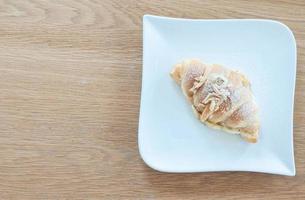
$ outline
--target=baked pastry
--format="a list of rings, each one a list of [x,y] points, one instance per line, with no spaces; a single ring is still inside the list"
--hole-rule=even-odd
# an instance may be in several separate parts
[[[172,78],[180,85],[183,92],[191,104],[194,112],[200,121],[210,127],[223,130],[230,133],[238,134],[247,141],[253,143],[257,142],[258,138],[260,125],[258,117],[258,107],[254,100],[252,92],[250,88],[250,84],[246,77],[239,72],[231,70],[220,65],[214,64],[205,64],[199,61],[200,60],[187,60],[175,65],[171,73]]]

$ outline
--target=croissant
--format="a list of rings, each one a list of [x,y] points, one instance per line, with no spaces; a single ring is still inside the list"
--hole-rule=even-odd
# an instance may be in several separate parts
[[[181,63],[175,65],[171,73],[171,77],[180,85],[183,92],[191,104],[194,112],[200,121],[210,127],[223,130],[230,133],[238,134],[247,141],[253,143],[257,142],[258,138],[260,125],[258,117],[258,107],[254,100],[254,98],[250,87],[250,83],[244,75],[239,72],[231,70],[220,65],[214,64],[211,65],[202,63],[198,60],[186,60]]]

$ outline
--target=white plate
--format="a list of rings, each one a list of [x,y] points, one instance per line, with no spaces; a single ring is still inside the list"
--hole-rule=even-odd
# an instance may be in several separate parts
[[[295,172],[293,144],[293,110],[296,67],[296,44],[293,34],[289,28],[280,22],[270,20],[250,19],[216,20],[204,20],[178,19],[146,15],[143,18],[143,69],[141,102],[138,140],[140,153],[143,159],[151,168],[165,172],[197,172],[220,171],[249,171],[279,174],[294,176]],[[245,73],[252,83],[252,89],[260,109],[261,128],[259,142],[255,144],[250,144],[244,141],[238,136],[224,133],[208,128],[198,121],[194,115],[190,106],[178,85],[170,78],[169,73],[175,63],[188,58],[198,58],[205,62],[222,64]]]

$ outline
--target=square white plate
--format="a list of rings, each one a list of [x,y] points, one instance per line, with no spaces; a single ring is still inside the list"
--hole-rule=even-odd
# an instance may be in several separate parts
[[[141,102],[138,140],[140,153],[144,161],[155,170],[166,172],[197,172],[220,171],[249,171],[279,174],[294,176],[295,172],[293,144],[293,110],[296,67],[296,43],[292,32],[287,26],[279,22],[270,20],[239,19],[225,20],[203,20],[179,19],[145,15],[143,19],[143,69]],[[252,89],[260,109],[261,128],[259,142],[255,144],[250,144],[242,140],[239,136],[228,134],[206,127],[196,119],[189,104],[184,96],[179,86],[170,78],[169,74],[174,64],[188,58],[198,58],[205,62],[221,64],[240,71],[247,75],[252,84]]]

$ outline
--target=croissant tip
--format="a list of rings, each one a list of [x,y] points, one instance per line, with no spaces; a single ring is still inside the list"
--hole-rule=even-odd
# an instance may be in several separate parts
[[[180,64],[176,64],[173,69],[170,73],[170,75],[179,85],[181,78],[181,71],[182,65]]]
[[[248,142],[251,143],[257,143],[258,139],[258,134],[252,135],[245,134],[241,134],[242,138]]]

